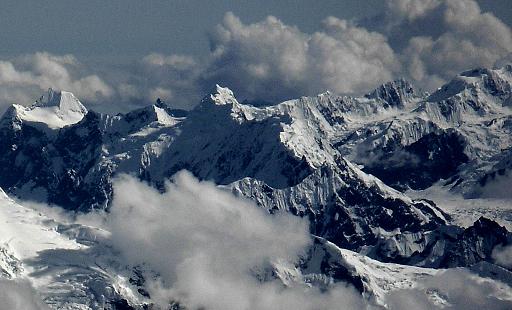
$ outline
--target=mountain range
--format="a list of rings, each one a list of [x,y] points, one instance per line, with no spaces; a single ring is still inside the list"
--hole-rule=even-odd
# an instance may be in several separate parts
[[[51,90],[31,106],[13,104],[0,119],[0,186],[2,190],[3,218],[24,222],[4,235],[33,241],[35,248],[16,243],[0,248],[0,272],[6,278],[31,277],[47,303],[57,308],[78,306],[115,309],[148,307],[148,293],[144,286],[146,274],[136,266],[125,266],[105,240],[104,231],[86,225],[61,223],[22,205],[27,201],[58,206],[73,214],[109,212],[115,195],[114,179],[128,173],[164,193],[168,181],[179,171],[187,170],[200,180],[212,181],[221,189],[253,202],[272,216],[291,214],[307,221],[314,242],[294,268],[295,276],[283,277],[289,270],[278,264],[271,266],[270,276],[285,283],[304,282],[321,288],[333,282],[348,283],[378,307],[386,307],[385,295],[445,268],[463,268],[512,286],[512,270],[496,263],[494,250],[512,243],[512,193],[512,69],[510,65],[499,69],[474,69],[460,74],[432,93],[420,92],[410,83],[402,79],[387,83],[360,97],[341,96],[329,92],[273,104],[253,105],[239,102],[231,89],[218,86],[190,111],[175,109],[163,101],[124,114],[110,115],[89,111],[71,92]],[[465,218],[466,226],[460,220],[466,201],[492,202],[497,200],[509,206],[498,217],[489,212],[474,212]],[[462,209],[445,208],[433,191],[460,198]],[[67,295],[60,294],[67,284],[71,287]],[[52,240],[58,247],[48,247],[45,240]]]

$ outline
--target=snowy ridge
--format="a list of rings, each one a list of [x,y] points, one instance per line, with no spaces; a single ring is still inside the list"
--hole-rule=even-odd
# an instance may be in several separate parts
[[[183,168],[201,180],[211,181],[241,197],[248,198],[271,214],[289,213],[306,219],[315,242],[297,266],[275,262],[270,270],[262,270],[258,278],[277,277],[285,285],[296,283],[324,288],[336,282],[348,282],[377,305],[386,307],[386,296],[393,291],[415,287],[418,280],[436,277],[440,268],[479,266],[481,275],[498,270],[492,254],[495,247],[509,244],[512,239],[506,228],[480,215],[470,221],[452,209],[436,206],[433,193],[406,190],[439,189],[477,197],[496,198],[500,182],[507,182],[512,174],[510,151],[512,143],[512,66],[499,69],[478,69],[464,72],[431,95],[417,93],[411,84],[403,80],[386,83],[363,97],[338,96],[330,92],[259,107],[239,102],[232,90],[218,85],[190,112],[173,109],[162,101],[127,113],[113,116],[89,111],[70,93],[49,91],[48,97],[29,107],[14,104],[0,120],[0,185],[8,195],[61,206],[74,211],[109,210],[114,195],[113,180],[121,173],[131,174],[163,191],[166,181]],[[7,278],[27,278],[54,308],[86,306],[90,308],[112,307],[116,301],[142,306],[145,296],[127,282],[134,269],[118,262],[108,245],[108,231],[75,223],[71,224],[18,205],[0,191],[0,217],[7,223],[0,227],[0,235],[6,238],[0,248],[0,274]],[[504,269],[497,272],[506,280],[509,272]],[[432,299],[443,298],[432,292]]]
[[[99,228],[84,226],[75,224],[71,226],[35,210],[20,205],[9,198],[2,192],[0,199],[0,265],[0,277],[11,279],[26,280],[33,286],[46,304],[54,309],[115,309],[112,303],[120,299],[131,298],[130,302],[134,303],[138,302],[128,281],[130,271],[115,266],[120,266],[115,257],[103,240],[109,233]],[[77,234],[70,234],[71,229]]]

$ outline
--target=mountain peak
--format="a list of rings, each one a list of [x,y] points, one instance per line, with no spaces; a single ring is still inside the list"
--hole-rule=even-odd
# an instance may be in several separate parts
[[[217,84],[216,83],[216,87],[215,91],[210,94],[210,97],[213,102],[217,105],[229,105],[238,104],[238,102],[235,97],[233,93],[233,91],[226,87],[223,87]]]
[[[13,105],[14,111],[19,119],[26,122],[46,124],[50,129],[58,129],[68,125],[74,124],[80,121],[88,112],[86,108],[71,92],[63,91],[56,91],[50,88],[46,96],[43,96],[31,106],[27,107],[18,104]]]
[[[393,81],[383,84],[365,96],[365,97],[375,99],[380,99],[386,102],[390,106],[394,106],[403,107],[405,102],[410,98],[415,96],[415,92],[414,88],[411,83],[402,78],[397,80]]]
[[[83,105],[76,97],[73,93],[66,91],[57,91],[49,88],[46,96],[41,96],[40,99],[35,102],[34,107],[58,107],[62,111],[66,110],[70,110],[80,112],[87,112],[87,109]]]
[[[510,65],[499,69],[477,68],[465,71],[461,73],[449,82],[441,87],[426,99],[431,102],[445,100],[456,95],[460,94],[466,90],[469,90],[473,93],[483,92],[491,95],[501,100],[505,100],[509,98],[512,91],[512,78],[509,72],[511,68]]]

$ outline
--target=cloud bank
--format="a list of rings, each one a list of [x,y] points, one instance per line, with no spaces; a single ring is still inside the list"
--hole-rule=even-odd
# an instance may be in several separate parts
[[[340,93],[363,92],[377,84],[392,79],[398,65],[397,59],[383,35],[356,26],[348,21],[330,17],[324,21],[321,31],[311,34],[303,33],[295,27],[286,25],[277,18],[270,16],[263,21],[247,25],[231,13],[227,13],[222,24],[217,27],[211,36],[212,53],[210,63],[203,77],[203,83],[210,85],[215,82],[228,85],[243,97],[276,101],[308,94],[314,94],[328,89]]]
[[[512,52],[512,33],[510,28],[492,14],[482,12],[477,2],[470,0],[430,0],[426,1],[416,0],[389,0],[387,4],[388,8],[386,22],[380,29],[386,34],[391,42],[397,42],[393,46],[401,58],[404,75],[416,82],[420,86],[431,89],[464,70],[474,67],[493,67],[496,63],[505,58]],[[400,45],[405,46],[404,50],[400,50]]]
[[[45,91],[49,88],[62,89],[72,91],[81,99],[87,101],[100,101],[113,96],[113,90],[103,79],[96,75],[92,74],[87,74],[86,70],[73,55],[58,56],[43,52],[22,56],[8,60],[0,60],[0,106],[5,109],[5,107],[13,103],[29,104],[34,102]]]
[[[232,88],[242,100],[275,102],[307,95],[315,95],[327,90],[344,94],[363,94],[382,83],[401,77],[409,79],[420,88],[431,91],[460,72],[474,67],[502,65],[512,60],[512,30],[492,13],[482,12],[477,2],[472,0],[386,0],[386,10],[380,15],[358,20],[345,20],[327,16],[315,33],[305,33],[293,25],[287,25],[276,17],[270,16],[261,21],[249,24],[245,23],[232,13],[228,12],[218,26],[211,30],[209,36],[211,51],[201,60],[187,55],[174,55],[150,54],[135,62],[123,65],[105,64],[98,65],[81,63],[72,55],[59,56],[43,52],[0,61],[0,110],[13,102],[29,104],[49,87],[74,91],[81,100],[98,110],[112,113],[126,111],[136,106],[146,105],[160,98],[179,108],[191,108],[217,83]]]
[[[143,265],[158,273],[161,277],[147,285],[153,301],[163,306],[174,301],[193,309],[330,309],[342,307],[346,309],[364,309],[361,298],[355,290],[341,285],[323,293],[304,285],[286,287],[278,280],[263,281],[254,276],[257,270],[262,270],[274,263],[294,262],[311,241],[305,222],[290,215],[271,216],[250,202],[240,199],[208,182],[200,182],[187,172],[181,172],[176,175],[171,183],[166,184],[166,193],[161,193],[131,177],[121,177],[115,184],[115,195],[107,225],[112,234],[112,244],[120,250],[124,258],[133,265]]]

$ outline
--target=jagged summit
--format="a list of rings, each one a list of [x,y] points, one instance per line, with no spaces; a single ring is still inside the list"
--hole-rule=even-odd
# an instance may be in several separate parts
[[[49,129],[58,129],[73,124],[77,123],[89,112],[86,108],[71,92],[63,91],[55,91],[50,88],[46,96],[43,96],[32,105],[28,107],[17,104],[14,104],[9,110],[4,117],[8,116],[8,117],[17,119],[19,121],[31,123],[45,124]]]
[[[427,101],[432,102],[446,100],[457,95],[462,96],[470,96],[489,95],[494,97],[497,99],[497,103],[505,105],[510,101],[512,78],[512,65],[508,65],[498,69],[478,68],[465,71],[461,73],[449,82],[438,89],[427,98]]]
[[[176,172],[186,169],[200,180],[213,181],[223,189],[250,200],[270,214],[289,213],[303,218],[316,240],[309,254],[291,269],[283,267],[272,273],[286,275],[287,281],[296,276],[312,287],[336,279],[342,281],[348,278],[361,292],[377,296],[383,287],[391,288],[408,269],[423,275],[437,268],[473,265],[485,260],[491,266],[493,249],[511,240],[508,221],[504,229],[498,213],[481,212],[497,222],[476,218],[471,209],[463,215],[438,202],[437,196],[416,191],[399,192],[406,189],[449,190],[448,186],[469,187],[506,181],[510,166],[510,147],[512,143],[512,110],[500,105],[510,94],[511,67],[499,70],[478,69],[464,72],[445,87],[454,90],[454,96],[442,101],[428,102],[425,94],[416,92],[410,83],[402,79],[384,84],[363,97],[340,96],[329,92],[317,95],[257,106],[238,101],[231,89],[217,85],[191,112],[174,109],[161,100],[128,113],[114,116],[90,112],[69,92],[52,90],[30,107],[15,105],[3,116],[0,132],[0,186],[9,195],[22,199],[59,205],[73,211],[109,210],[116,189],[112,180],[123,174],[133,175],[161,190]],[[91,286],[102,301],[117,298],[109,284],[118,270],[110,275],[111,257],[103,264],[89,248],[85,254],[90,260],[58,250],[71,263],[65,277],[54,277],[76,285],[81,296],[96,300],[97,296],[88,292]],[[46,247],[69,241],[54,235],[58,232],[89,236],[89,228],[60,226],[55,229],[43,229],[41,234],[53,242],[40,243]],[[36,213],[18,208],[23,220],[37,217]],[[134,280],[144,293],[143,273],[139,273]],[[385,270],[390,270],[387,284],[377,283]],[[22,231],[15,230],[15,238],[29,240]],[[90,271],[85,282],[81,263]],[[2,266],[2,246],[0,246],[0,270]],[[68,267],[56,256],[59,266]],[[70,281],[68,274],[81,276]],[[0,202],[6,198],[0,189]],[[96,291],[96,285],[108,289]],[[17,208],[3,208],[6,213]],[[407,265],[422,266],[422,270]],[[491,198],[493,192],[484,191]]]
[[[223,87],[217,84],[216,85],[216,91],[210,95],[210,97],[215,104],[220,105],[233,104],[238,103],[238,102],[235,97],[232,90],[226,87]]]
[[[365,96],[366,98],[375,99],[380,99],[387,103],[390,106],[399,107],[403,107],[407,101],[416,96],[415,90],[412,84],[404,79],[397,79],[397,80],[385,83],[380,86]]]

